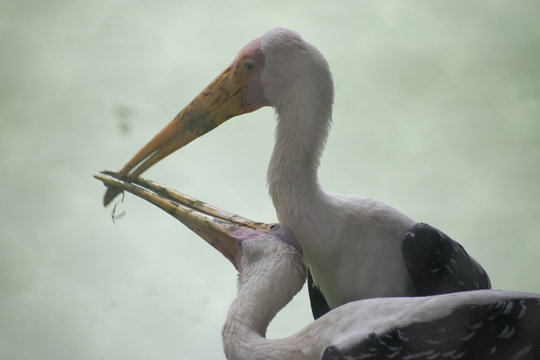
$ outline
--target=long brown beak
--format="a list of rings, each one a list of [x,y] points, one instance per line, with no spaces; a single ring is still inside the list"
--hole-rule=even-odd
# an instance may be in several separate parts
[[[236,60],[212,82],[165,127],[138,152],[118,173],[118,179],[133,179],[137,177],[154,164],[180,148],[218,126],[232,117],[256,110],[259,106],[245,103],[244,91],[251,77],[261,72],[262,66],[258,69],[246,65],[250,58],[242,58],[240,54]],[[108,188],[103,200],[105,207],[120,193],[122,189]]]
[[[176,218],[224,255],[238,269],[240,263],[242,239],[234,234],[236,229],[249,228],[260,230],[269,230],[272,225],[253,221],[217,208],[174,190],[165,187],[149,180],[138,178],[129,183],[117,178],[117,173],[105,171],[94,177],[100,180],[109,188],[113,187],[122,191],[127,191],[152,203]]]

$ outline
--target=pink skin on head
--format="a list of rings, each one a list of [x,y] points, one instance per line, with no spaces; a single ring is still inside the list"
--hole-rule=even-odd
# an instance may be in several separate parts
[[[239,53],[233,62],[235,63],[247,56],[253,58],[256,67],[254,72],[245,88],[244,95],[244,106],[249,111],[253,111],[265,106],[269,106],[270,104],[264,95],[264,89],[260,81],[261,74],[264,68],[265,60],[261,45],[262,43],[261,38],[257,38],[246,45]]]
[[[280,227],[276,230],[265,230],[249,228],[248,227],[236,228],[229,231],[229,235],[233,236],[240,243],[251,238],[265,234],[269,234],[287,244],[295,248],[298,252],[302,254],[302,250],[300,245],[298,241],[295,236],[289,228],[283,225],[275,224]]]

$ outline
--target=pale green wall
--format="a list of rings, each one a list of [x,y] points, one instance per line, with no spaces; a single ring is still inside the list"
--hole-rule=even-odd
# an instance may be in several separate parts
[[[334,124],[320,172],[321,182],[330,191],[368,195],[389,203],[418,220],[436,225],[462,243],[490,272],[495,287],[540,292],[540,81],[540,4],[536,1],[237,1],[60,1],[2,0],[0,10],[0,360],[61,359],[222,359],[220,328],[235,290],[235,272],[226,260],[167,215],[130,195],[116,211],[128,213],[114,225],[110,218],[112,210],[100,207],[103,188],[91,175],[102,169],[117,169],[230,62],[243,45],[276,25],[292,27],[325,53],[334,73],[336,92]],[[265,172],[273,141],[274,112],[267,109],[233,120],[155,166],[145,176],[224,208],[257,220],[275,221],[274,211],[266,191]],[[311,320],[305,292],[271,326],[269,336],[286,336]],[[236,156],[252,159],[235,165]]]

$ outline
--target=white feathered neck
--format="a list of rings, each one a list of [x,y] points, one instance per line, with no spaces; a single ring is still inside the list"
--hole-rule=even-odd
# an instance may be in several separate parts
[[[282,346],[282,340],[267,340],[265,336],[268,325],[277,312],[287,304],[302,287],[308,272],[303,263],[301,254],[294,248],[272,238],[268,239],[263,236],[257,239],[251,239],[242,245],[242,259],[238,284],[238,293],[229,310],[227,318],[222,330],[222,334],[225,353],[228,359],[240,360],[247,359],[292,359],[291,354],[295,352],[295,342],[286,342],[287,346]]]
[[[291,30],[278,28],[267,32],[262,39],[262,48],[265,55],[265,69],[261,76],[261,83],[264,88],[265,96],[275,109],[277,118],[274,147],[267,174],[269,190],[280,220],[287,226],[298,225],[290,223],[300,214],[295,214],[295,210],[302,207],[302,202],[311,202],[304,205],[312,208],[320,204],[312,203],[324,200],[325,194],[319,183],[317,175],[320,160],[330,128],[334,92],[332,78],[329,66],[323,55],[313,46],[305,41],[297,34]]]

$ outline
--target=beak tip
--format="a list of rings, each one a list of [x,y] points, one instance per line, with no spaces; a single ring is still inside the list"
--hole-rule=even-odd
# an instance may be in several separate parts
[[[107,176],[115,178],[118,178],[118,173],[112,171],[104,170],[98,175],[94,175],[94,179],[95,178],[103,182],[107,189],[104,195],[103,200],[103,206],[106,207],[111,203],[114,198],[124,191],[120,188],[112,186],[109,182],[104,180]]]

